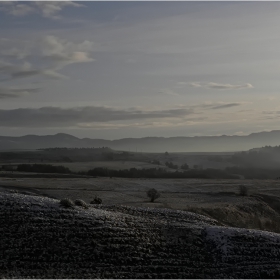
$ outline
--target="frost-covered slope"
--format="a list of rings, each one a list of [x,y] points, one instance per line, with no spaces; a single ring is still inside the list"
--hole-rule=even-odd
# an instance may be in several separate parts
[[[180,211],[125,207],[121,206],[97,206],[86,209],[81,208],[67,209],[60,207],[58,200],[26,195],[6,193],[0,193],[0,230],[1,234],[0,245],[0,278],[26,278],[30,276],[37,278],[231,278],[264,278],[271,277],[280,278],[280,235],[260,231],[220,227],[216,221],[196,214]]]

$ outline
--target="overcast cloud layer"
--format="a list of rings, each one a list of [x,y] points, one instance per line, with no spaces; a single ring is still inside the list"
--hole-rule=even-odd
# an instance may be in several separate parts
[[[65,132],[80,137],[107,138],[112,139],[128,137],[216,135],[229,134],[247,134],[258,131],[279,129],[280,108],[279,89],[279,51],[280,47],[279,22],[280,2],[69,2],[35,2],[0,2],[0,104],[0,117],[1,135],[47,134]]]
[[[165,119],[176,119],[176,121],[189,120],[189,116],[201,115],[201,109],[206,110],[227,108],[242,105],[238,103],[231,103],[229,104],[224,104],[220,105],[212,104],[207,104],[198,106],[186,107],[181,107],[173,109],[161,110],[142,110],[133,108],[129,109],[104,107],[98,106],[77,107],[71,108],[49,107],[35,108],[21,108],[9,110],[0,110],[0,125],[10,127],[53,127],[53,126],[62,128],[64,127],[89,123],[87,124],[102,122],[131,121],[138,120],[148,120],[152,119],[156,120]]]

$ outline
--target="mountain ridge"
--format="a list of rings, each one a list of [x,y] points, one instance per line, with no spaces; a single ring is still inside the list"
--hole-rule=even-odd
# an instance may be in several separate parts
[[[163,137],[147,137],[135,138],[131,137],[119,139],[111,140],[96,138],[81,138],[65,133],[59,133],[52,135],[27,135],[15,137],[9,136],[0,136],[0,150],[25,149],[29,149],[52,148],[56,147],[77,148],[104,147],[108,147],[116,150],[120,150],[144,152],[220,152],[232,152],[246,150],[269,145],[272,146],[280,145],[280,130],[273,130],[268,132],[266,131],[254,133],[247,135],[232,135],[210,136],[185,136]]]

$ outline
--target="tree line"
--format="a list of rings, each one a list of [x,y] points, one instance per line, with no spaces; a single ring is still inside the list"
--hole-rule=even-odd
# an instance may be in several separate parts
[[[79,172],[82,174],[91,176],[108,177],[114,177],[137,178],[207,178],[230,179],[238,179],[239,177],[235,175],[231,174],[226,171],[218,169],[212,169],[212,168],[197,170],[198,169],[193,169],[182,171],[169,172],[162,168],[155,168],[139,169],[133,168],[120,170],[116,170],[100,167],[89,170],[88,172]]]
[[[250,167],[246,168],[242,167],[228,167],[223,170],[219,169],[210,168],[204,169],[186,169],[188,170],[170,172],[163,168],[154,168],[140,169],[134,168],[118,170],[115,170],[102,167],[98,167],[84,172],[72,172],[69,168],[62,166],[56,166],[48,164],[19,164],[16,171],[25,172],[48,173],[73,174],[90,176],[99,177],[112,177],[135,178],[194,178],[217,179],[239,179],[239,175],[241,175],[246,179],[275,179],[280,178],[280,169],[276,169],[254,168]]]

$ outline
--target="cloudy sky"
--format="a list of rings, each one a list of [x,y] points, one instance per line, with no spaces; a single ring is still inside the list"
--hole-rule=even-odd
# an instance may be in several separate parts
[[[43,135],[64,132],[79,137],[114,139],[129,137],[164,136],[234,135],[246,135],[253,132],[279,129],[280,113],[280,2],[55,2],[21,2],[0,2],[0,117],[1,135],[19,136],[29,134]]]

